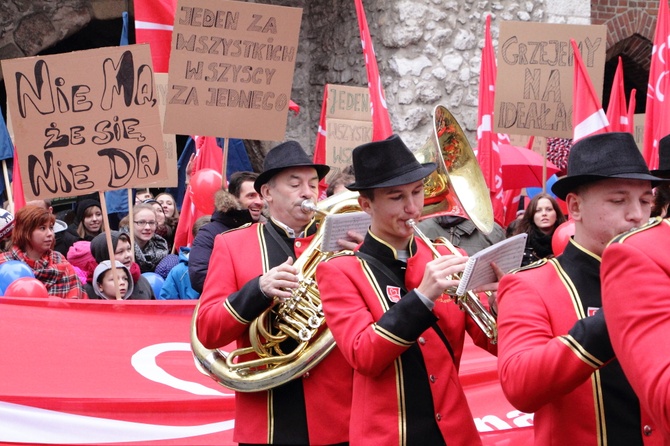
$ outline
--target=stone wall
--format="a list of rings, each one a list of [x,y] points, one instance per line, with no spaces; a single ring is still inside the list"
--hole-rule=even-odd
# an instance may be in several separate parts
[[[481,49],[483,45],[485,16],[491,14],[493,42],[496,47],[499,23],[510,20],[555,23],[589,24],[593,15],[594,23],[608,24],[608,56],[617,52],[622,38],[633,35],[648,39],[653,29],[658,0],[527,0],[364,0],[365,7],[394,130],[411,145],[423,144],[430,132],[430,116],[434,105],[442,104],[451,110],[466,131],[471,142],[475,139]],[[300,115],[288,117],[286,137],[299,140],[310,152],[314,146],[325,83],[365,86],[367,82],[353,0],[262,0],[277,5],[299,7],[304,9],[292,97],[301,107]],[[6,0],[0,10],[0,59],[33,55],[78,31],[92,20],[119,17],[123,10],[132,10],[132,0]],[[265,150],[276,142],[258,143]],[[639,39],[627,44],[632,48],[640,44]]]
[[[102,20],[120,17],[122,12],[128,8],[128,1],[114,0],[3,0],[0,10],[0,60],[5,59],[36,55],[41,51],[74,34],[94,19]]]

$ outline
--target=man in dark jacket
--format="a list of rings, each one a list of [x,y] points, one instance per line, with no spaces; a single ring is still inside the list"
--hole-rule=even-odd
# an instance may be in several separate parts
[[[202,293],[202,288],[205,280],[216,235],[241,226],[245,224],[257,222],[260,218],[264,205],[261,197],[254,188],[254,182],[259,175],[252,172],[237,172],[230,176],[228,191],[222,190],[218,191],[215,196],[215,211],[212,215],[211,222],[201,228],[192,243],[188,266],[191,287],[199,293]]]

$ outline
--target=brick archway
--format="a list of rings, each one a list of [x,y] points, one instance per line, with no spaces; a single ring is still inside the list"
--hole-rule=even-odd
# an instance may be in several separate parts
[[[623,62],[625,90],[627,97],[634,87],[636,91],[636,113],[644,112],[650,61],[657,13],[659,4],[658,0],[650,0],[642,2],[633,0],[593,0],[591,6],[592,24],[603,24],[607,26],[607,39],[606,62],[603,95],[603,106],[607,107],[611,87],[619,56]]]

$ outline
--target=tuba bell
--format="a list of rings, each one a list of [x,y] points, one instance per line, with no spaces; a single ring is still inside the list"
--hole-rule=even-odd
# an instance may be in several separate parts
[[[249,325],[250,346],[227,353],[219,349],[206,349],[197,337],[196,322],[198,310],[196,306],[191,325],[191,347],[197,366],[201,372],[211,377],[225,387],[240,392],[253,392],[271,389],[302,375],[318,364],[335,346],[334,338],[326,326],[315,276],[317,266],[321,262],[339,255],[348,255],[351,251],[321,252],[324,224],[318,224],[317,232],[307,248],[295,261],[293,265],[298,271],[298,288],[292,291],[292,297],[281,301],[276,298],[274,303]],[[324,217],[331,214],[360,211],[357,192],[346,191],[332,196],[315,204],[307,199],[300,207],[307,213],[316,212],[317,223],[322,223]]]
[[[433,111],[433,131],[425,144],[413,153],[420,163],[432,162],[437,164],[437,169],[424,180],[424,205],[420,220],[443,215],[461,216],[470,219],[478,229],[487,234],[492,231],[494,222],[492,205],[484,178],[475,155],[455,117],[444,107],[438,104]],[[455,295],[453,290],[446,291],[465,313],[466,312],[493,343],[497,343],[497,328],[495,319],[484,307],[476,294],[471,291],[461,296]],[[406,223],[413,229],[416,235],[424,241],[436,257],[441,255],[435,248],[433,243],[422,232],[412,219]],[[441,237],[434,242],[446,247],[452,254],[462,256],[461,252],[445,238]]]

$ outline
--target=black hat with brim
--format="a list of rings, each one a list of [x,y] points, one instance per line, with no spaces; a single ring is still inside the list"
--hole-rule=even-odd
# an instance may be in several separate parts
[[[628,179],[645,181],[651,181],[653,186],[664,180],[651,174],[631,134],[626,132],[611,132],[595,135],[584,138],[575,143],[571,149],[568,159],[567,175],[554,183],[551,190],[558,198],[565,200],[567,194],[582,185],[606,179]]]
[[[299,167],[311,167],[316,169],[319,180],[323,179],[329,171],[330,167],[326,165],[313,163],[301,146],[297,141],[288,141],[278,145],[269,151],[264,161],[264,170],[257,178],[254,183],[255,190],[260,194],[262,185],[267,183],[273,177],[285,169]]]
[[[666,179],[670,179],[670,135],[667,135],[659,140],[659,169],[650,171],[654,175]]]
[[[398,135],[393,135],[384,140],[367,143],[356,147],[352,153],[352,158],[355,178],[355,182],[346,186],[350,190],[355,191],[404,185],[421,180],[436,170],[436,163],[430,163],[420,164]]]

